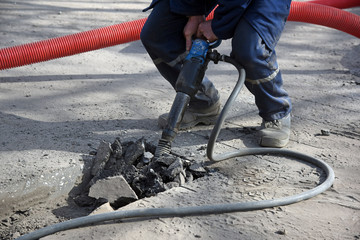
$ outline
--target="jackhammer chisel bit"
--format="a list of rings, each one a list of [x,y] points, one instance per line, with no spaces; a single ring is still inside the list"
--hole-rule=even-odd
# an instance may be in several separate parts
[[[210,59],[207,58],[208,49],[219,45],[218,43],[210,45],[207,41],[199,39],[194,40],[190,51],[186,58],[185,58],[183,66],[178,76],[175,88],[176,92],[176,96],[168,116],[167,124],[162,133],[161,139],[160,139],[154,156],[157,158],[166,153],[170,153],[171,149],[171,144],[178,132],[179,126],[183,117],[191,98],[193,98],[199,89]]]

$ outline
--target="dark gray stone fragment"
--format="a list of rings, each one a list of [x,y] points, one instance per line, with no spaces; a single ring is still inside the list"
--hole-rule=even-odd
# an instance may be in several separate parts
[[[162,179],[157,172],[150,168],[144,175],[140,175],[134,179],[134,180],[131,185],[135,190],[139,197],[139,198],[146,197],[155,196],[157,193],[165,191],[165,186]]]
[[[97,153],[95,157],[91,171],[91,175],[95,176],[99,174],[99,172],[103,169],[110,157],[112,150],[110,143],[103,141],[101,141],[97,151]]]
[[[177,157],[175,161],[170,165],[164,173],[165,177],[170,180],[174,180],[180,173],[182,170],[183,172],[183,164],[181,159]]]
[[[129,145],[125,153],[125,162],[130,165],[130,164],[133,165],[135,164],[139,157],[143,155],[145,151],[145,147],[143,139],[140,139],[135,142]]]
[[[167,154],[163,154],[165,155],[162,155],[158,158],[156,160],[157,163],[163,166],[169,167],[167,166],[169,166],[174,162],[176,161],[177,157],[173,155]]]
[[[111,146],[113,150],[113,154],[112,152],[113,157],[117,159],[121,158],[123,153],[123,149],[121,143],[119,139],[116,139],[112,145]]]
[[[207,172],[206,170],[201,163],[195,163],[189,166],[189,170],[193,175],[196,178],[203,177]]]
[[[124,166],[124,167],[121,172],[121,173],[127,181],[128,182],[130,183],[131,182],[135,179],[134,178],[138,176],[138,171],[136,167],[132,165],[126,165],[128,166]]]

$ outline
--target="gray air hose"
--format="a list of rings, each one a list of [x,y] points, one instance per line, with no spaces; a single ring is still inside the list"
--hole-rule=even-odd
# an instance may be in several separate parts
[[[314,165],[320,168],[326,173],[327,177],[325,181],[316,187],[296,195],[286,197],[277,199],[248,202],[239,202],[227,204],[208,205],[173,208],[162,208],[140,209],[120,211],[87,216],[73,219],[46,227],[20,237],[16,240],[33,240],[62,231],[87,225],[106,221],[124,219],[136,219],[141,220],[145,218],[166,217],[175,217],[199,215],[212,214],[220,214],[234,212],[240,212],[264,209],[278,206],[287,205],[311,198],[327,190],[333,184],[334,178],[334,173],[331,167],[323,161],[300,153],[283,149],[265,148],[253,148],[243,149],[236,151],[213,156],[213,151],[216,140],[227,113],[231,105],[235,100],[244,84],[245,78],[245,71],[236,61],[226,56],[221,56],[221,61],[229,62],[235,66],[239,72],[239,78],[235,87],[224,107],[212,132],[208,143],[207,154],[210,160],[215,162],[246,155],[271,154],[283,155],[296,158]]]

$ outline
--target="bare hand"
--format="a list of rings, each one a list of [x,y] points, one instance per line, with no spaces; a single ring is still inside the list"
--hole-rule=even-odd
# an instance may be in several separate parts
[[[190,16],[186,25],[184,28],[183,33],[185,37],[186,41],[186,50],[189,51],[191,47],[192,43],[192,37],[197,33],[199,24],[205,21],[205,16],[201,15],[197,16]]]
[[[213,42],[217,40],[218,38],[214,33],[211,26],[211,21],[204,21],[206,22],[201,22],[198,27],[197,32],[197,37],[200,38],[204,38],[208,40],[209,42]]]

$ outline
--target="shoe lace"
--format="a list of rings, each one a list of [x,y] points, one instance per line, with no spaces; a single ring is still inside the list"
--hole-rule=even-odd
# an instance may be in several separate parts
[[[281,121],[277,120],[273,120],[271,121],[265,121],[264,126],[266,128],[279,128],[280,130],[281,126]]]

